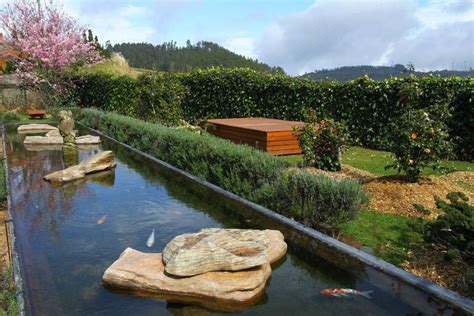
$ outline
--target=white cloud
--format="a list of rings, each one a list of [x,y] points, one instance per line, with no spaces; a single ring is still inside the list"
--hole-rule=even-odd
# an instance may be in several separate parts
[[[136,42],[150,41],[155,33],[154,28],[142,23],[136,23],[137,20],[143,20],[148,18],[148,12],[145,7],[130,5],[124,2],[108,0],[95,1],[91,0],[77,2],[67,1],[64,3],[66,12],[80,19],[80,23],[92,29],[93,33],[98,36],[102,43],[109,40],[113,43],[127,42],[131,41]]]
[[[252,58],[258,58],[254,50],[255,40],[251,37],[241,37],[231,37],[223,41],[219,41],[219,44],[224,47],[240,55]]]
[[[375,65],[397,63],[406,64],[411,61],[417,68],[431,69],[450,68],[452,62],[464,65],[464,61],[472,66],[473,46],[474,13],[471,0],[458,0],[433,2],[421,7],[417,2],[409,0],[390,0],[386,1],[370,0],[318,0],[309,8],[303,12],[278,19],[265,31],[264,35],[256,44],[256,52],[261,60],[270,64],[283,66],[286,71],[293,74],[299,74],[317,69],[353,65],[370,64]]]

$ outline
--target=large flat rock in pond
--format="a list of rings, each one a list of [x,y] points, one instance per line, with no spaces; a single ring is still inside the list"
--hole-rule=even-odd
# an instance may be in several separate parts
[[[50,131],[45,134],[46,137],[62,137],[59,131],[59,129],[55,129]],[[76,130],[73,131],[74,135],[78,135],[78,131]]]
[[[66,169],[54,172],[44,176],[45,180],[53,182],[65,182],[74,180],[82,178],[87,174],[110,169],[114,167],[115,163],[114,156],[112,151],[103,151],[83,161],[77,165],[70,167]]]
[[[76,144],[79,145],[86,145],[99,144],[100,142],[100,138],[99,136],[85,135],[83,136],[76,137]]]
[[[184,234],[176,237],[167,244],[163,251],[163,260],[165,263],[165,271],[170,274],[181,277],[190,276],[213,271],[237,271],[254,267],[267,263],[273,263],[286,254],[287,247],[282,234],[277,231],[266,230],[232,229],[210,228],[212,229],[204,229],[197,233],[189,234]]]
[[[55,136],[48,137],[46,136],[26,136],[23,142],[24,144],[29,145],[62,145],[63,143],[63,139],[60,135],[59,137]]]
[[[54,136],[56,133],[56,131],[50,131],[44,136],[26,136],[23,142],[24,144],[29,145],[63,145],[63,137],[59,136]],[[89,145],[100,144],[100,136],[85,135],[83,136],[76,137],[76,145]]]
[[[132,294],[147,296],[152,296],[175,302],[195,303],[214,309],[228,311],[236,311],[244,309],[254,304],[264,292],[267,281],[271,274],[271,266],[267,263],[248,270],[233,272],[211,272],[184,278],[172,276],[164,272],[164,265],[161,253],[143,253],[128,247],[120,256],[105,272],[103,276],[103,284],[110,289],[125,290]]]
[[[20,125],[17,129],[17,131],[21,133],[34,133],[32,132],[42,133],[47,132],[53,130],[57,130],[57,128],[53,126],[46,124],[42,124],[32,123],[34,124],[30,124]]]

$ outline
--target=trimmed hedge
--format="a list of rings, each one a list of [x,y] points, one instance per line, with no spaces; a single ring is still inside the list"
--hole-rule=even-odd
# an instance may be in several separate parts
[[[432,105],[447,102],[451,110],[452,117],[445,122],[450,127],[450,140],[454,145],[455,158],[466,160],[474,160],[474,78],[466,78],[454,77],[442,78],[438,76],[397,78],[377,81],[364,77],[345,83],[321,81],[290,77],[283,74],[271,74],[261,73],[248,69],[233,69],[213,68],[204,70],[198,69],[190,72],[168,75],[164,80],[178,79],[187,91],[179,101],[185,120],[194,122],[208,118],[249,117],[267,117],[302,121],[307,108],[314,108],[323,119],[329,117],[345,123],[349,128],[352,143],[376,149],[387,150],[390,146],[389,139],[390,131],[389,124],[396,121],[416,104],[417,108],[427,108]],[[95,107],[105,110],[135,116],[141,106],[138,96],[140,89],[140,81],[126,77],[117,77],[96,74],[82,77],[77,92],[80,105],[84,107]],[[417,102],[407,102],[403,92],[403,86],[407,83],[417,85],[421,91],[420,98]]]
[[[344,221],[353,218],[360,207],[368,198],[356,181],[337,182],[328,178],[308,173],[304,175],[305,182],[287,182],[294,177],[287,175],[288,162],[248,146],[238,145],[226,140],[217,138],[205,133],[197,134],[185,129],[170,128],[113,113],[106,113],[93,109],[86,109],[77,113],[80,122],[169,163],[198,177],[208,181],[240,196],[272,208],[280,213],[293,216],[317,228],[325,228],[331,226],[336,226],[340,223],[332,220],[338,216]],[[301,213],[293,202],[299,199],[309,200],[303,209],[311,211]],[[304,192],[312,192],[311,198]],[[298,194],[305,195],[298,198]]]

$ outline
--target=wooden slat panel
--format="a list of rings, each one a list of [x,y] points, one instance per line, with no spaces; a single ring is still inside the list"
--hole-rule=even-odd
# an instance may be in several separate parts
[[[301,154],[301,150],[278,150],[272,151],[274,150],[269,150],[268,152],[274,155],[292,155]]]
[[[282,140],[270,141],[264,142],[269,146],[271,146],[276,144],[281,145],[288,145],[299,144],[297,140],[293,139],[289,140]]]
[[[266,135],[258,136],[259,135],[248,134],[243,132],[239,132],[224,130],[218,130],[214,131],[208,130],[208,132],[214,135],[220,136],[221,135],[224,137],[244,137],[244,138],[256,140],[261,141],[266,141]]]
[[[263,131],[248,129],[249,128],[244,128],[232,126],[228,126],[220,125],[215,124],[215,128],[212,127],[212,126],[207,129],[209,130],[213,130],[218,132],[223,131],[230,132],[239,133],[264,137],[268,134],[267,133]]]
[[[293,126],[297,125],[301,126],[303,122],[296,122],[277,120],[258,118],[252,118],[248,119],[225,119],[209,120],[208,122],[213,123],[215,128],[208,128],[209,133],[218,137],[224,138],[238,144],[246,144],[253,147],[257,147],[262,150],[265,150],[275,155],[288,155],[301,153],[297,137],[293,131]]]
[[[298,149],[301,147],[297,144],[289,144],[285,145],[276,145],[268,146],[267,144],[266,148],[270,150],[271,149]]]

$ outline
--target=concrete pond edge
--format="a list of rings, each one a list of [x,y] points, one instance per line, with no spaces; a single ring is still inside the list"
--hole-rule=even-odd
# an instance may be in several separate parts
[[[19,255],[17,250],[15,233],[13,220],[11,214],[11,194],[9,182],[8,163],[6,153],[6,136],[5,125],[2,125],[2,144],[3,152],[2,159],[4,163],[3,168],[4,168],[5,182],[7,193],[7,209],[8,215],[7,224],[8,230],[7,232],[9,240],[9,245],[11,252],[11,263],[13,270],[15,289],[16,300],[17,300],[18,313],[22,316],[26,314],[26,304],[22,268],[21,263],[19,259]]]

